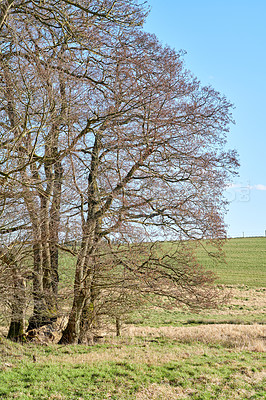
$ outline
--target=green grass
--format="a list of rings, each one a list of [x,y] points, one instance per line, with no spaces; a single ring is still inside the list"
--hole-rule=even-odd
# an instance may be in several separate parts
[[[207,255],[207,251],[213,250],[210,246],[206,246],[206,242],[202,242],[202,246],[198,246],[196,251],[199,261],[205,268],[214,272],[218,277],[217,284],[221,285],[225,285],[234,292],[237,291],[237,294],[233,293],[232,301],[227,305],[223,306],[221,310],[209,310],[196,313],[190,311],[153,309],[139,310],[129,315],[124,322],[128,324],[134,324],[138,326],[149,326],[153,327],[166,326],[179,326],[200,324],[225,323],[247,324],[260,323],[266,323],[265,317],[266,313],[265,306],[260,306],[265,295],[266,285],[266,238],[262,237],[255,238],[245,238],[231,239],[227,240],[224,246],[225,262],[215,260]],[[71,281],[74,275],[75,261],[75,257],[65,253],[61,253],[60,257],[61,273],[61,288],[68,286],[71,287]],[[164,250],[173,249],[175,243],[163,243]],[[252,306],[250,300],[254,300]]]
[[[139,332],[162,327],[169,332],[168,336],[162,333],[155,336],[137,337],[107,338],[106,343],[93,346],[61,346],[55,345],[41,346],[30,344],[21,345],[0,338],[0,399],[39,400],[170,400],[178,399],[207,400],[266,400],[266,377],[264,369],[266,362],[263,344],[259,344],[240,330],[240,335],[234,337],[235,327],[230,325],[231,337],[222,335],[222,340],[216,338],[217,332],[221,332],[220,325],[210,326],[214,323],[240,324],[265,323],[266,263],[266,238],[229,239],[225,245],[226,263],[214,263],[206,254],[202,247],[197,249],[198,258],[205,267],[215,272],[219,277],[220,290],[231,288],[232,297],[229,303],[222,306],[220,310],[209,310],[196,313],[174,309],[160,309],[153,307],[132,313],[124,322],[138,326]],[[71,287],[75,266],[75,257],[62,253],[60,255],[61,289]],[[168,327],[186,326],[183,338],[178,341]],[[248,328],[263,340],[265,330],[263,325],[255,325]],[[32,362],[34,354],[37,362]],[[201,339],[202,332],[206,336]]]
[[[250,287],[266,287],[266,237],[256,237],[254,238],[242,238],[228,239],[225,243],[223,250],[225,255],[225,262],[221,261],[219,262],[208,256],[208,252],[213,250],[203,241],[201,246],[197,247],[196,254],[199,262],[203,265],[205,269],[213,271],[218,276],[217,283],[229,285],[246,285]],[[60,256],[60,269],[61,287],[68,286],[74,277],[75,261],[75,257],[69,254],[62,252]],[[163,245],[163,250],[167,251],[170,245],[172,249],[174,244],[165,242]]]
[[[215,263],[208,257],[206,252],[202,249],[198,249],[198,256],[199,260],[206,268],[211,270],[217,274],[219,278],[217,282],[222,284],[245,285],[252,287],[266,287],[266,237],[257,237],[255,238],[244,238],[228,239],[225,244],[223,249],[225,254],[225,263]]]
[[[265,314],[261,313],[252,314],[254,313],[236,315],[228,313],[229,314],[220,314],[214,310],[201,311],[200,313],[197,313],[181,311],[155,310],[145,310],[132,313],[125,319],[124,323],[130,325],[155,327],[168,326],[178,327],[181,326],[190,326],[204,324],[245,324],[245,325],[257,323],[258,324],[266,324],[266,319]]]
[[[76,257],[68,253],[61,251],[59,254],[59,278],[60,276],[59,287],[61,289],[66,287],[70,287],[73,283],[75,271],[76,261]]]
[[[34,347],[37,363],[32,363],[30,353],[25,346],[16,345],[14,350],[9,344],[9,351],[8,364],[3,357],[0,373],[0,399],[48,399],[68,400],[111,399],[123,400],[132,399],[160,399],[164,400],[177,398],[201,400],[216,399],[224,400],[233,399],[264,399],[266,395],[264,388],[263,367],[266,361],[264,353],[232,350],[218,345],[210,346],[198,343],[190,344],[179,343],[172,340],[165,340],[149,341],[139,338],[133,343],[125,343],[121,340],[108,344],[92,347],[76,346],[60,347]],[[104,354],[114,355],[113,360],[105,361],[100,357],[98,362],[94,360],[95,354],[100,356]],[[171,357],[168,361],[164,355],[168,352]],[[152,398],[149,393],[154,393]]]

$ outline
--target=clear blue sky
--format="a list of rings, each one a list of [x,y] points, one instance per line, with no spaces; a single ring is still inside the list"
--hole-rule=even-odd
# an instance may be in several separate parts
[[[226,96],[235,105],[234,116],[236,122],[228,136],[228,146],[238,151],[241,165],[238,177],[234,179],[233,185],[227,190],[227,196],[230,201],[229,210],[225,218],[228,228],[228,236],[255,235],[264,235],[266,228],[266,55],[266,0],[148,0],[151,10],[144,28],[149,32],[155,33],[163,44],[167,44],[178,50],[184,49],[187,53],[184,58],[186,66],[199,78],[204,85],[209,84]]]

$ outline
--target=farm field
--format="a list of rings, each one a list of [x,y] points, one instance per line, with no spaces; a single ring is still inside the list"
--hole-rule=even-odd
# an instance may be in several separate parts
[[[214,258],[209,257],[208,252],[214,250],[203,241],[196,247],[195,251],[198,261],[208,270],[210,270],[218,276],[217,283],[219,284],[247,286],[252,287],[262,287],[266,286],[266,237],[257,237],[253,238],[239,238],[227,239],[224,245],[223,250],[225,254],[225,259],[219,262]],[[61,271],[62,285],[65,285],[73,279],[75,264],[75,257],[66,253],[61,253]],[[166,242],[162,244],[163,251],[175,248],[175,242]]]
[[[206,268],[211,270],[217,274],[219,278],[218,278],[217,283],[229,285],[246,285],[252,287],[266,287],[266,237],[253,237],[251,238],[235,238],[227,240],[223,248],[225,255],[225,262],[215,263],[207,257],[206,251],[202,248],[199,248],[198,255],[199,260]]]
[[[217,263],[205,263],[206,256],[202,248],[198,254],[200,260],[219,276],[218,283],[219,290],[230,292],[230,301],[217,310],[202,311],[198,313],[177,309],[161,309],[157,307],[139,310],[124,318],[121,337],[115,337],[114,327],[110,327],[108,333],[100,343],[90,346],[59,346],[55,344],[42,345],[13,343],[0,336],[0,399],[8,399],[100,400],[112,399],[117,400],[161,400],[192,399],[197,400],[266,399],[266,375],[265,371],[266,359],[266,281],[265,277],[266,265],[266,238],[229,239],[225,246],[226,260],[227,264]],[[62,260],[71,267],[65,270],[64,280],[65,284],[71,277],[68,271],[74,271],[74,259],[69,256],[62,256]]]

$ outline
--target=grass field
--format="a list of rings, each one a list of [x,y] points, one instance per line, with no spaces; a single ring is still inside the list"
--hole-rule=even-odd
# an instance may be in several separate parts
[[[266,237],[257,237],[255,238],[240,238],[228,239],[225,244],[223,249],[225,254],[225,262],[215,263],[208,257],[206,252],[202,248],[198,250],[198,257],[200,262],[207,268],[215,272],[219,276],[217,283],[229,285],[242,285],[262,287],[266,287]]]
[[[257,237],[255,238],[240,238],[228,239],[225,243],[223,250],[224,250],[225,257],[224,261],[218,262],[208,256],[208,251],[212,250],[204,241],[197,247],[196,252],[198,260],[205,268],[214,272],[218,277],[217,283],[229,285],[246,285],[252,287],[266,287],[266,237]],[[75,257],[65,253],[61,253],[60,259],[61,263],[61,275],[62,285],[65,285],[73,279],[75,264]],[[166,243],[163,244],[163,250],[167,251],[170,246],[172,250],[175,243]]]
[[[226,264],[210,262],[202,248],[198,250],[198,257],[207,268],[213,270],[219,277],[218,282],[219,290],[232,292],[230,301],[218,310],[211,310],[194,313],[180,309],[166,310],[153,307],[135,312],[125,318],[120,339],[115,337],[111,328],[101,344],[90,346],[72,346],[17,344],[0,337],[0,399],[43,400],[108,400],[173,400],[177,399],[208,400],[248,400],[266,400],[266,319],[266,238],[229,239],[225,246]],[[64,274],[63,285],[70,281],[74,270],[75,260],[69,256],[62,255],[61,260]]]
[[[9,344],[4,341],[0,346],[2,363],[0,373],[0,399],[55,399],[59,400],[112,399],[122,400],[131,399],[159,399],[163,400],[188,399],[219,399],[223,400],[240,399],[265,399],[266,393],[264,389],[265,379],[265,354],[261,350],[259,342],[252,347],[251,343],[255,335],[260,336],[263,330],[253,329],[253,335],[242,326],[239,334],[227,332],[227,341],[223,342],[219,336],[213,335],[213,331],[202,334],[193,333],[189,337],[185,332],[178,336],[170,332],[134,332],[145,336],[129,336],[117,339],[109,338],[105,344],[90,347],[78,346],[26,346]],[[34,353],[36,362],[32,362]]]
[[[259,288],[237,287],[225,286],[221,287],[220,290],[229,292],[231,296],[229,302],[225,304],[218,309],[204,310],[198,312],[194,312],[186,310],[176,309],[171,310],[155,308],[149,310],[145,309],[136,311],[128,316],[125,320],[125,324],[133,324],[137,326],[148,326],[152,327],[169,326],[191,326],[205,324],[216,324],[220,323],[233,324],[266,324],[266,287]]]

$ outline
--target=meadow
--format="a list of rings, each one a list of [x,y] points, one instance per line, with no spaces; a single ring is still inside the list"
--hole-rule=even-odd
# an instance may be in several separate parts
[[[13,343],[0,336],[0,399],[21,399],[88,400],[92,399],[103,400],[111,399],[115,400],[159,400],[192,399],[197,400],[266,399],[266,375],[265,371],[266,359],[266,238],[229,239],[225,246],[226,263],[210,261],[202,247],[198,251],[198,256],[202,263],[219,276],[217,283],[219,290],[231,292],[230,301],[219,309],[198,312],[176,309],[167,310],[156,307],[136,311],[123,319],[122,337],[115,337],[115,330],[111,328],[101,343],[90,346],[59,346],[55,344],[42,345]],[[65,263],[74,267],[74,260],[62,255],[62,269]],[[70,278],[66,272],[65,283]]]
[[[218,276],[217,284],[235,285],[254,287],[266,286],[266,237],[256,237],[252,238],[239,238],[227,239],[223,247],[225,257],[219,261],[214,257],[210,257],[209,253],[215,250],[204,241],[196,243],[195,250],[198,261],[208,270],[210,270]],[[61,285],[64,286],[73,279],[76,258],[70,254],[66,253],[60,253],[60,267]],[[163,242],[162,247],[163,251],[166,252],[175,246],[175,242]]]
[[[229,285],[246,285],[250,287],[257,287],[266,286],[266,237],[253,237],[251,238],[235,238],[227,240],[223,248],[225,255],[225,262],[219,262],[217,263],[208,258],[207,254],[204,247],[199,248],[198,253],[199,260],[206,268],[211,270],[217,274],[218,278],[217,283]]]

